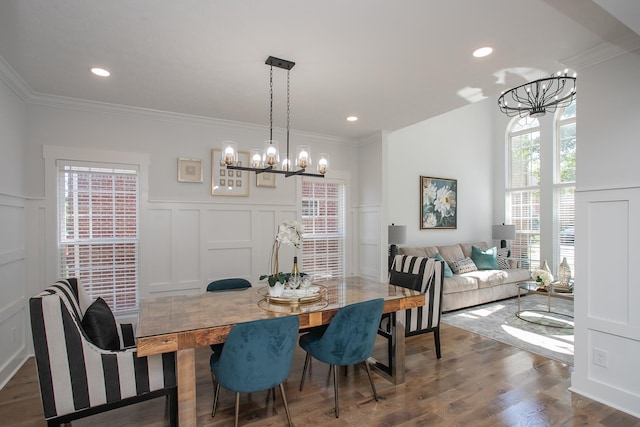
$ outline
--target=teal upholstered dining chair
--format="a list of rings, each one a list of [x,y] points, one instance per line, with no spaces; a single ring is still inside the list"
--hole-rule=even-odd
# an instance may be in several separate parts
[[[375,342],[378,326],[381,319],[384,303],[383,298],[352,304],[340,309],[326,329],[316,329],[300,337],[299,344],[307,352],[300,387],[301,392],[303,387],[305,376],[311,356],[322,362],[329,364],[333,370],[334,382],[335,414],[337,419],[339,415],[339,405],[338,366],[345,366],[364,363],[373,392],[375,400],[378,400],[377,394],[367,359],[371,356]]]
[[[265,390],[270,390],[278,384],[281,392],[289,426],[292,425],[284,388],[282,384],[289,374],[294,353],[296,340],[298,336],[299,324],[298,316],[287,316],[246,322],[237,324],[232,328],[220,353],[213,353],[210,358],[210,365],[215,387],[212,417],[215,413],[221,386],[236,393],[235,406],[235,425],[238,426],[240,393],[250,393]]]
[[[223,279],[215,280],[208,284],[206,291],[211,292],[229,290],[250,288],[251,284],[248,280],[241,278],[229,278]]]
[[[247,280],[242,278],[227,278],[225,279],[221,279],[215,280],[209,283],[206,289],[207,292],[214,292],[232,290],[240,290],[249,288],[253,285]],[[210,346],[211,350],[215,352],[219,352],[222,350],[223,344],[211,344]]]

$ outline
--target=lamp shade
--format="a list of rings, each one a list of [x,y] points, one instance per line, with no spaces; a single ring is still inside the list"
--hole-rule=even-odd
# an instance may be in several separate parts
[[[397,244],[404,244],[406,241],[406,226],[392,224],[388,226],[388,245]]]
[[[508,225],[503,224],[499,225],[493,225],[492,230],[492,235],[493,239],[500,240],[511,240],[515,239],[515,225]]]

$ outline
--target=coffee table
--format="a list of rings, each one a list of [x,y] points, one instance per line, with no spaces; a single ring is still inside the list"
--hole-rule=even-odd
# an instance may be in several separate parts
[[[551,302],[552,298],[568,299],[573,300],[573,293],[555,292],[552,290],[544,290],[539,288],[539,283],[532,281],[516,283],[518,289],[518,306],[516,314],[517,317],[528,322],[540,325],[564,329],[569,329],[573,328],[573,325],[566,322],[550,318],[545,318],[544,313],[565,317],[569,319],[573,319],[572,315],[566,314],[551,310]],[[547,296],[547,310],[531,309],[521,309],[521,290],[525,290],[529,293],[541,294]],[[539,320],[535,319],[529,319],[522,316],[524,311],[543,313],[543,315]]]

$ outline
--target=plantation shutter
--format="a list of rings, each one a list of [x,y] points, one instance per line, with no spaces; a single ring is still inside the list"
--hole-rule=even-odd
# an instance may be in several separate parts
[[[58,161],[58,165],[59,271],[60,277],[77,277],[91,298],[102,297],[115,313],[138,309],[138,248],[139,244],[138,209],[138,168],[120,165],[102,165],[62,161]]]
[[[345,185],[327,180],[316,180],[304,178],[302,182],[302,197],[301,216],[304,227],[302,255],[302,267],[304,272],[319,277],[344,277],[345,210]]]

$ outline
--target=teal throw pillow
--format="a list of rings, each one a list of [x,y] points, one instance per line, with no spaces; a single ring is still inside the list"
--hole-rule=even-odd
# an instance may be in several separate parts
[[[444,277],[452,277],[453,273],[449,265],[448,264],[439,253],[437,253],[431,257],[435,259],[435,260],[440,261],[444,261]]]
[[[488,249],[481,249],[475,246],[472,246],[471,258],[474,262],[479,270],[498,270],[499,268],[497,261],[497,248],[493,247]]]

